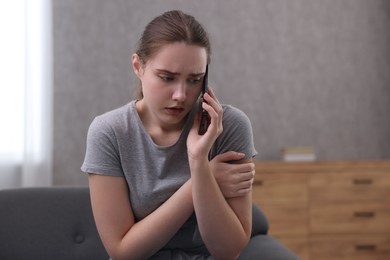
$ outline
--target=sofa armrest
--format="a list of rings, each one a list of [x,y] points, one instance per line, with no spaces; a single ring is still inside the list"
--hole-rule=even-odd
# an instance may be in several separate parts
[[[261,209],[254,204],[252,204],[252,232],[251,237],[261,234],[265,235],[268,233],[269,225],[268,221],[265,215],[261,210]]]
[[[76,259],[109,259],[101,242],[95,226],[90,203],[89,192],[88,187],[49,187],[47,188],[26,188],[6,190],[0,190],[0,259],[52,259],[61,260]]]
[[[241,260],[299,260],[299,257],[297,256],[290,250],[282,244],[275,238],[271,236],[267,235],[254,235],[250,240],[248,245],[243,251],[238,259]]]

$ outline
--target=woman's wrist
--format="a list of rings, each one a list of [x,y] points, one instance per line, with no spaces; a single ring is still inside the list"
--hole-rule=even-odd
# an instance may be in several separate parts
[[[209,164],[208,155],[206,154],[207,155],[191,156],[189,154],[188,159],[191,171],[192,174],[195,170],[195,172],[201,169],[202,169],[203,172],[205,167],[209,168],[208,165]]]
[[[187,151],[188,157],[188,159],[190,163],[194,163],[208,161],[208,153],[192,153],[189,151]]]

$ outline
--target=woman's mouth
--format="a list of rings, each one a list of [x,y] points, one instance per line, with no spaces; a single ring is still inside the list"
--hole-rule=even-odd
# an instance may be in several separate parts
[[[181,114],[184,110],[184,108],[180,107],[167,107],[166,110],[168,114],[176,116]]]

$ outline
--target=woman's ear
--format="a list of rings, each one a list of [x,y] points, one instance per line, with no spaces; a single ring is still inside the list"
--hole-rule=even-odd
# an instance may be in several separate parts
[[[138,54],[134,53],[132,56],[132,63],[133,69],[138,78],[141,80],[143,73],[143,65],[140,58]]]

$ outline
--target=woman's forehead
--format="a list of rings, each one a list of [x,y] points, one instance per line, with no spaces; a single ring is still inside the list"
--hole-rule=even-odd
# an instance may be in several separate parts
[[[184,43],[180,42],[178,43],[172,43],[161,46],[154,56],[149,61],[153,67],[160,69],[165,69],[174,72],[178,72],[184,70],[192,71],[190,73],[200,73],[204,72],[207,62],[207,53],[206,48],[195,45],[191,45]]]

